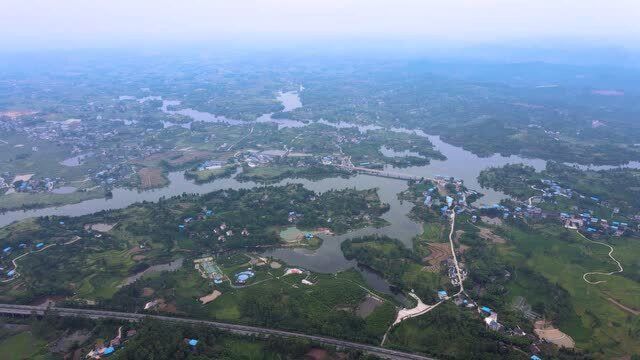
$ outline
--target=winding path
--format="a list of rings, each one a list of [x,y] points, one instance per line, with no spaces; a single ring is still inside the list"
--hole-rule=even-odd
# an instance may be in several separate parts
[[[43,247],[42,249],[34,251],[30,251],[18,256],[12,260],[12,263],[14,267],[13,270],[16,273],[11,278],[2,280],[0,282],[5,283],[12,281],[16,279],[20,276],[20,273],[17,271],[18,267],[17,260],[18,260],[32,253],[35,253],[43,251],[48,248],[56,245],[58,245],[54,243]]]
[[[590,242],[608,247],[610,250],[608,255],[617,265],[619,269],[618,270],[606,273],[602,272],[588,272],[583,274],[583,278],[585,282],[595,285],[601,283],[606,282],[606,280],[592,281],[586,278],[590,275],[601,275],[610,276],[617,273],[622,273],[624,270],[620,262],[612,256],[613,252],[614,252],[614,248],[608,244],[602,242],[594,241],[588,238],[578,231],[577,232],[581,237]]]
[[[18,256],[12,260],[12,263],[14,267],[13,269],[15,272],[14,276],[8,279],[1,280],[0,282],[3,283],[7,283],[12,281],[16,279],[20,276],[20,273],[17,271],[18,267],[17,260],[18,260],[32,253],[35,253],[43,251],[48,248],[58,245],[57,243],[53,243],[45,246],[38,250],[34,251],[30,251]],[[71,240],[67,242],[61,244],[62,246],[72,244],[81,239],[78,235]]]

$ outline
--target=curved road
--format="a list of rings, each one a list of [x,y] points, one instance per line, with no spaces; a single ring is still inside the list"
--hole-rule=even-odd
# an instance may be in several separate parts
[[[595,241],[588,238],[578,231],[576,232],[584,239],[590,242],[608,247],[610,250],[608,255],[617,265],[619,269],[618,270],[606,273],[602,272],[588,272],[583,275],[583,280],[588,283],[593,285],[602,283],[607,281],[606,280],[592,281],[587,279],[588,275],[603,275],[610,276],[617,273],[622,273],[624,270],[620,262],[612,256],[613,252],[614,252],[614,248],[608,244],[601,242]]]
[[[100,319],[105,318],[129,321],[139,321],[145,318],[150,318],[162,321],[182,323],[193,325],[207,326],[243,335],[251,335],[274,336],[289,338],[300,338],[335,347],[362,351],[371,354],[388,359],[435,360],[434,358],[422,356],[370,345],[341,340],[322,336],[311,335],[295,332],[250,326],[194,319],[142,314],[98,310],[63,308],[51,308],[60,316],[81,317],[93,319]],[[23,315],[43,315],[48,307],[6,304],[0,304],[0,314]]]

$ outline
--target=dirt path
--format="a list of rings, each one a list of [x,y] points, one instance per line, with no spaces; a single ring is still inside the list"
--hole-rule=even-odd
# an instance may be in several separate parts
[[[233,147],[234,147],[244,140],[252,134],[254,130],[254,127],[252,126],[248,134],[243,137],[240,139],[235,143],[229,146],[226,150],[227,151],[231,151]]]
[[[618,270],[606,273],[602,272],[588,272],[583,274],[583,278],[585,282],[595,285],[601,283],[606,282],[606,280],[594,281],[590,281],[587,277],[590,275],[601,275],[610,276],[617,273],[622,273],[624,269],[619,261],[612,256],[613,252],[614,252],[614,248],[608,244],[591,240],[586,237],[578,231],[576,232],[584,239],[590,242],[608,247],[610,250],[608,254],[609,258],[611,258],[617,265],[619,269]]]
[[[620,308],[634,315],[640,315],[640,311],[636,310],[622,304],[614,299],[610,297],[609,297],[606,299]]]

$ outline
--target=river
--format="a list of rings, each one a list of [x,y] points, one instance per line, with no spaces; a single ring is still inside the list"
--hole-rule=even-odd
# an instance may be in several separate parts
[[[361,189],[377,188],[381,200],[390,205],[390,210],[382,216],[391,224],[378,229],[369,227],[334,236],[322,236],[323,242],[317,250],[281,248],[266,251],[266,255],[272,256],[292,265],[319,272],[334,272],[354,267],[355,263],[344,258],[339,246],[345,239],[370,234],[388,235],[399,240],[408,247],[412,248],[412,238],[422,231],[421,225],[411,220],[407,216],[412,206],[410,202],[400,202],[396,195],[407,188],[407,181],[360,174],[349,178],[331,178],[314,181],[301,179],[287,179],[275,185],[298,183],[315,192],[322,192],[332,189],[356,188]],[[124,208],[134,203],[144,201],[156,201],[161,197],[169,197],[186,193],[206,193],[222,189],[252,188],[261,185],[251,182],[239,182],[234,178],[218,179],[210,183],[198,184],[185,178],[182,172],[168,173],[169,185],[163,188],[143,191],[119,188],[112,190],[113,197],[88,200],[75,204],[24,211],[11,211],[0,215],[0,227],[15,221],[37,216],[55,215],[80,216],[103,210]],[[528,159],[517,156],[504,157],[498,154],[488,157],[481,158],[466,150],[443,142],[438,136],[433,136],[420,131],[397,128],[388,131],[411,132],[428,138],[440,152],[446,156],[446,160],[433,160],[427,165],[396,169],[388,166],[389,170],[427,177],[432,177],[437,175],[452,176],[462,180],[469,189],[478,190],[486,195],[479,200],[479,204],[492,204],[508,197],[500,192],[481,188],[477,181],[477,177],[480,171],[492,166],[500,166],[510,163],[524,163],[532,166],[539,170],[544,169],[546,161],[538,159]],[[220,122],[238,126],[248,126],[251,122],[241,121],[191,109],[169,110],[170,106],[180,105],[178,101],[163,100],[162,111],[191,117],[193,121]],[[274,123],[280,128],[305,126],[310,123],[285,119],[273,119],[271,114],[264,114],[255,121]],[[301,105],[297,92],[279,93],[279,98],[283,103],[286,112],[293,110]],[[386,283],[376,274],[360,268],[370,285],[379,291],[390,292]],[[363,126],[342,122],[336,124],[321,120],[320,123],[338,127],[356,127],[363,132],[382,128],[373,125]],[[388,149],[383,149],[393,156],[412,155],[412,153],[393,153]],[[191,122],[179,125],[189,127]]]

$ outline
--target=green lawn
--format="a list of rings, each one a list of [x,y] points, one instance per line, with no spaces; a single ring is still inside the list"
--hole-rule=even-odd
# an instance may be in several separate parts
[[[0,357],[5,360],[37,359],[42,358],[47,353],[45,348],[46,342],[36,338],[29,332],[22,332],[7,338],[0,341]]]

